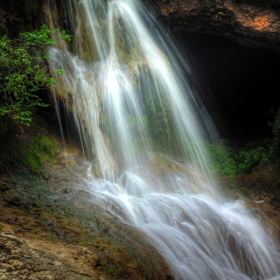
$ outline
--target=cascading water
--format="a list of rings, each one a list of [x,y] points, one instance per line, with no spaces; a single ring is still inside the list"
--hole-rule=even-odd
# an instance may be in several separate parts
[[[106,211],[120,220],[138,228],[167,260],[174,274],[176,279],[267,279],[280,275],[280,255],[272,240],[255,219],[251,217],[240,202],[229,203],[222,200],[214,189],[215,182],[209,177],[207,167],[210,162],[200,141],[203,137],[195,108],[199,108],[190,87],[181,73],[176,57],[161,35],[152,18],[137,0],[69,0],[67,4],[70,29],[75,30],[72,45],[72,53],[63,48],[50,50],[52,69],[63,68],[65,72],[59,79],[59,85],[55,94],[66,99],[71,96],[67,102],[74,114],[79,131],[84,143],[94,156],[93,162],[94,176],[90,173],[81,188],[86,191],[91,202],[102,206]],[[178,163],[158,153],[163,152],[177,158]]]

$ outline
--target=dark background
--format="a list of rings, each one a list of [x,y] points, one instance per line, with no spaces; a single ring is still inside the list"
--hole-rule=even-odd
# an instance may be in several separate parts
[[[242,145],[250,141],[263,139],[271,136],[271,129],[268,125],[268,121],[274,118],[270,111],[272,110],[276,111],[280,105],[280,54],[267,49],[246,46],[242,46],[227,39],[213,35],[203,34],[191,34],[182,33],[178,34],[174,34],[176,44],[185,57],[190,63],[197,91],[201,98],[204,105],[207,109],[215,123],[220,133],[221,138],[225,138],[233,144]]]

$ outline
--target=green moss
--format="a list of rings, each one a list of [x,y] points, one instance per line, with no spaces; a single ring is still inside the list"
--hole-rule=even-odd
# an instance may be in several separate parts
[[[0,226],[0,231],[1,233],[4,229],[4,228],[1,224]]]
[[[29,145],[30,144],[21,141],[15,140],[14,140],[11,145],[13,150],[13,153],[16,159],[23,163],[26,166],[32,171],[36,173],[39,172],[40,169],[42,165],[42,163],[41,159],[36,153]]]
[[[43,161],[49,161],[54,163],[55,161],[54,157],[59,151],[57,144],[54,138],[44,135],[37,135],[33,136],[31,135],[27,141],[13,140],[12,144],[13,154],[17,160],[21,162],[32,171],[36,173],[40,172],[40,167],[41,169]]]
[[[53,156],[59,152],[59,150],[56,142],[55,139],[49,136],[42,135],[38,135],[34,137],[33,136],[31,143],[31,144],[35,151],[41,155],[42,159],[48,159],[52,156]]]

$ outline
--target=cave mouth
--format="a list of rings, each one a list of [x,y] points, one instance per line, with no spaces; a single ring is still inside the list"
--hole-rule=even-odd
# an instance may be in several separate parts
[[[213,119],[220,133],[221,138],[227,139],[231,144],[242,145],[255,140],[260,140],[271,136],[271,129],[268,125],[268,121],[275,119],[271,111],[277,111],[280,105],[279,90],[279,76],[280,54],[267,49],[246,46],[242,46],[227,39],[215,35],[187,33],[176,33],[174,36],[175,42],[183,54],[186,60],[189,61],[192,69],[192,81],[204,105]]]

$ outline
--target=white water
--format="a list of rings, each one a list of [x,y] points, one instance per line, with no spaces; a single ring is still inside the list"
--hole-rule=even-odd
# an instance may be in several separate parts
[[[91,171],[81,188],[88,192],[89,199],[123,222],[133,225],[146,234],[149,241],[167,260],[177,279],[266,279],[280,275],[280,256],[272,240],[255,219],[250,216],[241,202],[229,203],[222,200],[215,189],[215,182],[206,174],[209,161],[199,140],[203,138],[197,112],[198,106],[195,97],[183,75],[178,63],[177,53],[172,51],[161,35],[151,16],[144,10],[139,1],[127,0],[82,0],[67,3],[71,25],[75,30],[71,53],[64,49],[54,49],[50,51],[52,69],[63,68],[66,72],[61,76],[56,94],[67,98],[71,96],[66,102],[73,112],[84,144],[94,155],[93,174]],[[180,164],[166,157],[153,154],[155,150],[164,150],[180,160]],[[159,143],[165,147],[158,148]]]

